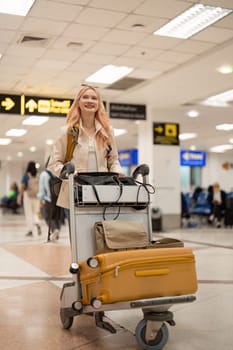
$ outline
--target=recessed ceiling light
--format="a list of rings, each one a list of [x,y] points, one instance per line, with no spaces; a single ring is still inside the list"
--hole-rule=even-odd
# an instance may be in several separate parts
[[[216,125],[216,130],[220,130],[227,131],[233,130],[233,124],[228,123],[224,123],[222,124]]]
[[[187,112],[187,115],[192,118],[198,117],[199,116],[199,112],[195,110],[191,110]]]
[[[228,142],[233,144],[233,138],[230,138],[229,140],[230,141]]]
[[[196,150],[196,146],[195,145],[191,145],[190,148],[190,150],[195,151]]]
[[[233,89],[231,89],[219,94],[212,96],[209,97],[203,101],[201,103],[204,105],[216,107],[228,107],[230,106],[229,102],[233,101]]]
[[[228,150],[232,150],[233,149],[233,145],[225,144],[227,145],[221,145],[215,146],[211,148],[210,149],[211,152],[219,153],[223,153]]]
[[[13,15],[26,16],[33,4],[35,0],[7,0],[0,0],[0,13],[3,13]]]
[[[29,148],[30,152],[35,152],[37,148],[34,146],[32,146]]]
[[[18,157],[23,157],[23,152],[19,151],[17,154]]]
[[[13,141],[9,138],[0,138],[0,145],[7,145],[11,143]]]
[[[7,161],[11,161],[12,159],[12,157],[11,156],[7,156],[6,159]]]
[[[166,36],[186,39],[197,33],[207,27],[224,17],[233,11],[233,10],[219,7],[215,7],[201,4],[196,4],[169,22],[158,30],[157,30],[152,34],[157,35]]]
[[[229,74],[233,73],[233,66],[229,65],[223,65],[221,66],[216,70],[220,73],[223,74]]]
[[[197,134],[195,133],[183,133],[179,135],[179,139],[181,140],[185,140],[190,139],[197,137]]]
[[[85,81],[90,83],[94,83],[111,84],[127,75],[134,70],[130,67],[122,66],[106,65],[93,74],[88,77]]]
[[[27,130],[25,129],[11,129],[6,132],[6,136],[19,137],[20,137],[26,134],[27,132]]]
[[[28,125],[39,126],[45,123],[49,120],[49,117],[45,116],[30,116],[23,120],[22,124],[24,125]]]
[[[46,139],[46,144],[49,145],[53,145],[54,141],[52,139],[48,139],[47,141]]]

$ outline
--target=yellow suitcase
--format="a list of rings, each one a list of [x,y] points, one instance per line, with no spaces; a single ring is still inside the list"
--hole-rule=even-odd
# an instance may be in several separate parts
[[[80,278],[82,293],[82,301],[84,305],[89,305],[94,300],[100,300],[103,304],[107,304],[117,302],[168,296],[174,296],[190,294],[196,292],[197,288],[197,282],[195,266],[195,258],[191,248],[180,247],[177,248],[139,249],[133,250],[112,252],[98,255],[93,259],[79,263],[80,267]]]

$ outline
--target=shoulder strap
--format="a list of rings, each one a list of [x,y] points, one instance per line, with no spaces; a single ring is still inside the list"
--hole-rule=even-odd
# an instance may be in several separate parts
[[[54,176],[49,170],[45,169],[45,171],[49,174],[50,178],[53,178]]]
[[[72,127],[72,129],[68,131],[67,136],[67,148],[66,153],[65,162],[69,162],[72,158],[74,149],[77,143],[79,134],[79,126],[77,123],[76,125]]]

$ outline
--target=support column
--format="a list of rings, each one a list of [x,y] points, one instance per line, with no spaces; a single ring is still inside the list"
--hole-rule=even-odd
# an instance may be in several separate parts
[[[147,121],[139,121],[138,136],[139,164],[146,163],[150,168],[150,182],[155,188],[155,194],[151,196],[151,207],[155,207],[160,209],[162,213],[162,225],[164,230],[179,228],[181,223],[181,197],[180,174],[180,147],[171,145],[153,145],[153,127],[152,110],[147,107]]]

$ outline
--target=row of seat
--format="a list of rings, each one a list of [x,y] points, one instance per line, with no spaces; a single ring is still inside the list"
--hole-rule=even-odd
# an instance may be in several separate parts
[[[192,193],[187,193],[183,195],[183,201],[185,201],[185,205],[182,206],[186,208],[186,212],[182,212],[182,217],[184,217],[193,216],[191,217],[197,216],[203,218],[209,218],[212,212],[212,209],[211,204],[208,199],[209,195],[208,191],[204,190],[199,193],[198,194],[195,201],[194,202]],[[225,207],[227,208],[222,211],[222,217],[226,216],[225,215],[225,211],[229,209],[228,208],[229,199],[233,197],[233,192],[228,192],[230,193],[226,193],[226,203]],[[232,213],[232,208],[231,211]]]

